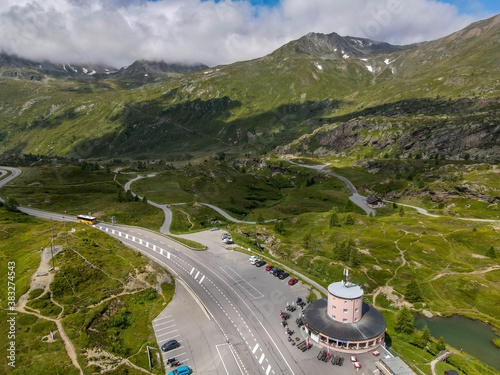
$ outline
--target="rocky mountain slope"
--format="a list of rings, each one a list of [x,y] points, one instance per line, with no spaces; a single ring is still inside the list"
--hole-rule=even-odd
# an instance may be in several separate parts
[[[92,80],[55,79],[34,81],[18,76],[0,81],[0,154],[26,152],[84,157],[119,156],[147,158],[154,157],[175,158],[200,155],[222,150],[235,153],[278,151],[323,154],[335,153],[365,156],[413,156],[470,157],[491,161],[500,160],[498,145],[500,66],[500,15],[477,23],[445,38],[412,46],[393,46],[364,39],[311,33],[261,58],[212,68],[197,65],[178,74],[172,74],[168,65],[138,62],[114,75],[104,75]],[[154,79],[144,80],[146,72],[153,72]]]

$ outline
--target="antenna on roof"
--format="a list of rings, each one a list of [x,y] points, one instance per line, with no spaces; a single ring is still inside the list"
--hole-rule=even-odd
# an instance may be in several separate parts
[[[348,270],[346,267],[343,272],[344,277],[345,275],[344,281],[345,286],[347,284],[348,274]]]

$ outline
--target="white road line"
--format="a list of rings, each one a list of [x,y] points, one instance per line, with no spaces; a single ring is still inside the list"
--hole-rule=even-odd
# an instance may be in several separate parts
[[[259,360],[259,364],[263,364],[262,363],[265,357],[265,354],[263,353]]]
[[[155,336],[156,334],[157,339],[160,339],[160,337],[164,337],[165,336],[170,335],[175,332],[179,330],[177,329],[172,331],[171,331],[160,334],[157,334],[159,333],[155,331]],[[176,335],[171,337],[168,339],[174,338],[179,336],[181,335]]]
[[[167,252],[167,259],[171,259],[171,255],[170,252]]]
[[[173,322],[176,320],[173,319],[169,320],[169,321],[157,324],[154,324],[155,327],[169,323]]]
[[[169,337],[167,341],[169,340],[180,336],[180,335],[181,334]],[[168,335],[168,332],[167,334],[163,334],[158,336],[156,336],[159,341],[159,339],[160,337]]]
[[[203,274],[199,282],[201,284],[205,277]]]
[[[165,316],[161,318],[153,320],[153,324],[155,322],[157,322],[161,320],[168,319],[166,318],[170,318],[174,315],[167,315],[169,316]]]
[[[271,369],[271,365],[268,365],[266,372],[266,375],[269,375]]]
[[[195,268],[193,267],[190,273],[191,276],[193,272],[194,272]]]
[[[219,345],[216,345],[216,348],[217,350],[222,363],[227,375],[230,375],[227,369],[222,357],[220,352],[218,348]]]
[[[257,350],[259,346],[258,342],[253,349],[252,351],[252,355],[253,353],[254,355]]]
[[[200,273],[200,272],[199,270],[194,278],[196,280]]]

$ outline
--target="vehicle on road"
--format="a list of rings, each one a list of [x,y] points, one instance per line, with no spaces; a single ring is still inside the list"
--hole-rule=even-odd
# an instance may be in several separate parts
[[[272,271],[274,267],[270,264],[269,263],[266,267],[266,271],[270,271],[268,272]]]
[[[278,278],[282,280],[286,279],[289,275],[287,272],[283,272],[279,274],[278,277]]]
[[[211,231],[218,231],[219,229],[219,227],[214,227],[209,230]]]
[[[221,238],[223,240],[227,238],[231,238],[231,235],[229,233],[225,232],[226,233],[222,233]]]
[[[182,366],[168,373],[168,375],[187,375],[192,374],[192,373],[191,369],[187,366]]]
[[[169,341],[168,341],[164,344],[161,347],[162,351],[166,352],[171,350],[175,349],[180,346],[180,343],[176,340],[171,340]]]
[[[288,282],[288,284],[293,286],[294,285],[298,282],[298,279],[294,278],[291,278]]]
[[[77,217],[77,221],[83,223],[91,225],[95,225],[97,222],[96,218],[91,216],[85,215],[78,215]]]
[[[256,262],[255,265],[257,267],[261,267],[266,264],[266,262],[262,260],[260,260]]]
[[[256,263],[260,261],[260,259],[258,258],[254,258],[256,259],[252,259],[250,260],[250,264],[255,265]]]

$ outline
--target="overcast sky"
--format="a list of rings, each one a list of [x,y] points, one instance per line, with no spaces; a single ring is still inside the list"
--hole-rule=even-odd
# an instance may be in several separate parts
[[[486,18],[500,12],[499,0],[449,0],[440,2],[431,0],[243,0],[237,1],[185,0],[0,0],[0,50],[36,60],[47,59],[57,62],[86,62],[105,63],[117,67],[127,65],[137,59],[161,60],[180,62],[199,62],[213,66],[263,56],[289,41],[311,32],[330,33],[363,37],[395,44],[403,44],[436,39],[458,30],[477,20]]]

